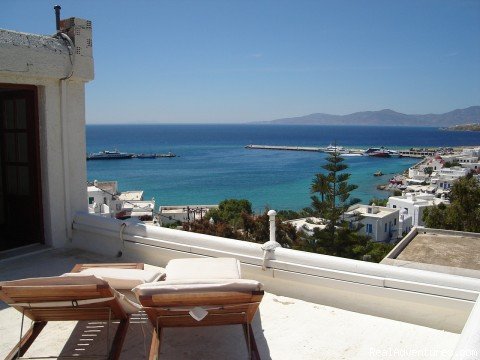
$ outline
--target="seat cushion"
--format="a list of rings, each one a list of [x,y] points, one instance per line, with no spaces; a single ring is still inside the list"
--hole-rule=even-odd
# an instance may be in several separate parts
[[[217,292],[226,292],[231,291],[244,292],[259,291],[263,289],[263,285],[258,281],[246,279],[228,279],[180,280],[167,280],[165,281],[143,284],[134,288],[133,291],[137,297],[142,296],[148,296],[164,294],[181,293],[194,293]]]
[[[167,280],[192,280],[199,279],[203,280],[210,279],[241,279],[240,262],[233,258],[200,258],[198,259],[174,259],[169,262],[166,267],[166,276]]]
[[[108,283],[113,288],[117,290],[130,290],[138,285],[157,281],[166,274],[163,269],[155,270],[131,269],[109,268],[94,267],[96,268],[88,268],[78,273],[68,273],[61,276],[77,276],[79,277],[92,275],[102,279]]]

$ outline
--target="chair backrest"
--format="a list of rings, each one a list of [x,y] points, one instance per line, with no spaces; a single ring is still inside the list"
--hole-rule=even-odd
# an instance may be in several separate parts
[[[114,290],[104,281],[93,276],[83,277],[56,277],[25,279],[0,283],[0,299],[21,312],[34,321],[58,321],[125,319],[127,316],[115,296]]]
[[[244,292],[239,291],[211,292],[188,292],[145,295],[141,295],[138,297],[153,326],[168,327],[197,326],[205,326],[235,324],[246,324],[251,323],[264,294],[264,290]],[[203,320],[199,321],[192,318],[189,314],[189,309],[199,306],[207,310],[208,314]]]

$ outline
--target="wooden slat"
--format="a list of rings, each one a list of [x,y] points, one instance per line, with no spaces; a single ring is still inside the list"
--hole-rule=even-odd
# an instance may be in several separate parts
[[[3,286],[2,290],[8,297],[16,302],[44,302],[49,301],[72,300],[90,299],[93,298],[102,297],[100,290],[100,285],[91,284],[89,285],[66,285],[44,286]],[[111,292],[109,296],[113,296]]]
[[[154,326],[152,337],[149,356],[149,360],[156,360],[159,358],[160,354],[162,337],[163,333],[163,329],[160,327],[157,333],[157,330]]]
[[[166,316],[158,318],[158,322],[159,326],[164,328],[171,327],[192,327],[215,326],[223,325],[242,324],[246,324],[246,318],[245,313],[237,313],[229,312],[231,313],[219,314],[210,314],[200,321],[195,320],[189,315]]]
[[[144,306],[180,307],[183,306],[202,306],[224,304],[238,304],[252,302],[252,292],[230,292],[202,292],[174,293],[153,295],[149,297],[140,297],[141,301]]]
[[[90,268],[95,268],[97,267],[106,268],[131,269],[144,269],[144,264],[142,263],[93,263],[91,264],[76,264],[71,271],[71,272],[75,273]]]
[[[123,345],[127,332],[129,324],[129,316],[125,319],[121,320],[117,328],[114,339],[112,343],[111,349],[109,355],[109,360],[115,360],[119,359]]]

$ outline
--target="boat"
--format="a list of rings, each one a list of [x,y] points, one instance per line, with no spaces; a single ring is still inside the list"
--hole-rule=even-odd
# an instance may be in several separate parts
[[[138,154],[134,156],[135,158],[144,159],[153,159],[157,157],[157,155],[155,154],[148,154],[140,153],[142,154]]]
[[[325,148],[325,152],[330,153],[339,153],[348,151],[344,148],[344,147],[330,144],[330,145]]]
[[[177,155],[171,152],[169,152],[165,154],[156,154],[156,157],[165,158],[172,158],[177,156]]]
[[[129,159],[133,157],[135,155],[128,153],[124,153],[120,152],[117,150],[112,151],[106,150],[100,152],[87,155],[87,160],[106,160],[125,159]]]
[[[378,171],[373,174],[373,175],[377,177],[382,176],[383,176],[383,173],[380,171]]]
[[[383,147],[379,147],[381,148],[369,148],[369,149],[365,151],[365,155],[371,156],[374,157],[380,157],[384,158],[391,157],[391,151]]]

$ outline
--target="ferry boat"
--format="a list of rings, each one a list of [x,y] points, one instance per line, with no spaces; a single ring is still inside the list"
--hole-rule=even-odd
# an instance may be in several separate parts
[[[87,160],[104,160],[125,159],[129,159],[133,157],[133,154],[119,152],[118,150],[111,151],[107,150],[105,150],[100,152],[87,155]]]
[[[387,149],[383,147],[379,148],[370,148],[367,150],[365,152],[366,155],[374,157],[380,157],[384,158],[391,157],[391,152]]]
[[[338,153],[347,152],[347,151],[344,147],[330,144],[330,145],[325,148],[325,152],[330,153]]]

